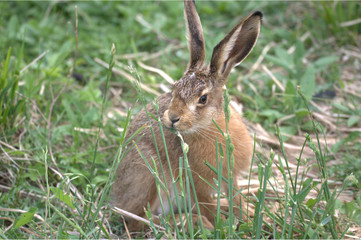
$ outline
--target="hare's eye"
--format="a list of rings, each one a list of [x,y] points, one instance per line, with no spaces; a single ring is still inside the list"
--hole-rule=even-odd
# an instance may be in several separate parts
[[[202,104],[206,104],[207,100],[207,95],[204,95],[199,98],[199,103]]]

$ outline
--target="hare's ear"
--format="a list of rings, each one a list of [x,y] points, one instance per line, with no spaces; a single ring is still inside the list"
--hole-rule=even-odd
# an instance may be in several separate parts
[[[188,68],[189,69],[195,68],[202,65],[204,61],[205,57],[205,47],[202,27],[195,5],[194,0],[185,0],[184,3],[185,6],[184,13],[187,29],[187,34],[188,46],[190,53],[190,59],[189,63]]]
[[[253,48],[256,42],[260,32],[261,25],[262,13],[257,11],[241,21],[238,25],[231,30],[215,47],[212,56],[210,66],[210,71],[218,76],[221,80],[220,84],[224,84],[232,68],[236,65],[240,63],[246,58]]]

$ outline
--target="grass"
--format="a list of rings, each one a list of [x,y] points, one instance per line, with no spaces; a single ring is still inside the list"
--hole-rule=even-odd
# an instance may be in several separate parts
[[[182,2],[80,2],[75,4],[66,2],[0,2],[0,31],[0,236],[5,239],[22,238],[109,238],[115,234],[122,237],[233,238],[352,238],[361,235],[361,195],[360,191],[361,135],[360,44],[361,24],[357,22],[361,6],[359,2],[316,2],[197,2],[197,8],[204,28],[207,52],[243,17],[255,10],[263,10],[264,18],[260,39],[252,53],[231,75],[227,84],[233,104],[239,107],[242,103],[244,116],[255,140],[252,168],[248,179],[239,183],[250,202],[248,207],[256,210],[249,223],[240,221],[238,229],[232,217],[222,222],[217,211],[217,230],[193,229],[188,233],[171,227],[172,219],[161,219],[162,231],[153,225],[152,232],[128,234],[119,215],[106,209],[113,175],[125,152],[124,146],[130,141],[125,135],[131,116],[167,88],[169,78],[144,68],[144,64],[165,72],[175,80],[181,78],[188,60]],[[181,164],[181,180],[173,180],[183,184],[180,196],[192,190],[192,179],[185,154]],[[212,186],[217,188],[221,178],[219,174]],[[220,158],[219,163],[226,164],[231,162]],[[140,78],[143,86],[134,85]],[[156,174],[162,174],[161,168]]]

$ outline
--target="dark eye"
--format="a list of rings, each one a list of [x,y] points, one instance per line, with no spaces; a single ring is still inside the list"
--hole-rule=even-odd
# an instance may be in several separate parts
[[[207,95],[204,95],[199,98],[199,103],[202,104],[206,104],[207,100]]]

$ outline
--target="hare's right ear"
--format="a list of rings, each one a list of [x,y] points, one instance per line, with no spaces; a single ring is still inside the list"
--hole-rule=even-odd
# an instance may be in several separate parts
[[[236,65],[240,63],[246,58],[253,48],[258,38],[260,31],[261,25],[262,13],[258,11],[250,15],[244,19],[235,27],[222,39],[220,43],[215,46],[212,56],[210,65],[210,69],[211,73],[216,75],[220,80],[219,84],[223,85],[225,82],[232,68]]]
[[[193,69],[198,67],[202,65],[204,61],[205,57],[205,47],[202,27],[201,24],[200,19],[196,10],[194,0],[185,0],[184,3],[185,6],[184,13],[187,29],[187,34],[188,46],[190,54],[190,59],[188,69]]]

